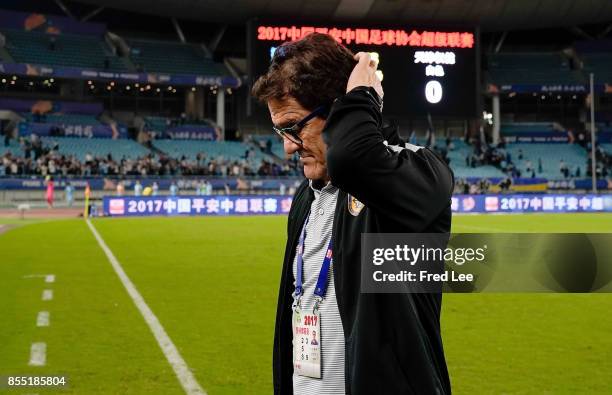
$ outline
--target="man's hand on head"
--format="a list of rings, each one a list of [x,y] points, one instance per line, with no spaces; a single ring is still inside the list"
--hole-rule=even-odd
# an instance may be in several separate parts
[[[358,62],[351,73],[347,85],[347,93],[355,88],[360,86],[373,87],[382,100],[384,93],[381,82],[376,74],[378,63],[374,60],[372,60],[370,54],[366,52],[360,52],[355,55],[355,58]]]

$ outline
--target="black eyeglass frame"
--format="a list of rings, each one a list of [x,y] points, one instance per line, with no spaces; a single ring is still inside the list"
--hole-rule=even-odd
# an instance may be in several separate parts
[[[299,134],[309,121],[313,119],[318,116],[327,115],[327,106],[319,106],[309,114],[303,118],[303,119],[291,126],[283,128],[278,128],[275,126],[272,127],[275,132],[280,136],[287,139],[296,144],[302,146],[304,141],[299,137]]]

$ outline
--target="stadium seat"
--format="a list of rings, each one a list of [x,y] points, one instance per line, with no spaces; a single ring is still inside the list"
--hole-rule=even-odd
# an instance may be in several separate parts
[[[147,72],[158,72],[178,74],[194,74],[220,76],[229,75],[229,73],[222,64],[217,63],[206,57],[202,49],[194,45],[174,42],[138,40],[133,39],[128,41],[131,48],[131,59],[136,66]]]
[[[595,82],[599,84],[604,83],[612,83],[612,55],[604,53],[590,53],[588,54],[582,54],[581,58],[583,62],[583,69],[588,82],[588,77],[591,72],[594,74]]]
[[[278,135],[274,134],[269,134],[265,135],[253,135],[251,138],[259,147],[261,143],[266,144],[269,140],[272,144],[271,145],[271,150],[272,154],[280,158],[284,158],[285,156],[283,145],[283,141],[279,137]]]
[[[499,85],[510,84],[546,85],[555,84],[582,84],[585,82],[584,75],[579,71],[570,69],[568,60],[565,56],[559,53],[553,52],[551,53],[501,53],[490,55],[488,59],[489,71],[487,75],[488,81]]]
[[[7,38],[6,48],[16,62],[33,64],[52,65],[98,69],[105,69],[105,60],[108,60],[108,70],[117,71],[129,71],[124,60],[112,54],[111,50],[100,37],[91,35],[58,34],[54,35],[38,32],[30,32],[15,30],[2,30]],[[50,38],[55,36],[55,50],[50,48]]]
[[[14,155],[23,155],[23,153],[21,147],[19,143],[14,141],[15,140],[10,140],[9,145],[5,146],[4,142],[4,138],[3,138],[1,139],[0,140],[0,156],[2,156],[6,154],[6,153],[10,153]]]
[[[155,140],[154,146],[171,157],[179,159],[183,156],[191,160],[196,160],[196,156],[200,153],[205,153],[207,158],[214,158],[235,161],[244,161],[245,151],[251,147],[239,142],[220,142],[196,140]],[[252,151],[250,161],[252,165],[258,166],[265,157],[262,152]]]
[[[573,144],[516,143],[507,145],[507,151],[511,154],[512,160],[521,171],[523,177],[529,177],[530,175],[525,173],[525,166],[527,161],[531,161],[532,165],[536,170],[536,176],[551,179],[559,179],[564,177],[560,171],[560,160],[563,160],[567,165],[572,175],[579,166],[583,177],[586,173],[586,167],[587,155],[585,150],[580,146]],[[538,160],[542,159],[542,173],[538,173]],[[522,152],[523,160],[519,159],[519,152]]]
[[[600,123],[596,123],[596,129],[597,131],[606,132],[612,132],[612,125],[610,124]],[[589,124],[587,132],[591,133],[590,132],[590,126]]]
[[[154,132],[163,133],[167,128],[167,122],[168,118],[160,116],[147,116],[144,117],[146,129],[147,131]]]
[[[555,131],[554,123],[550,122],[516,122],[512,123],[502,123],[501,128],[501,134],[508,133],[508,134],[515,133],[520,133],[547,132],[551,132]]]
[[[454,146],[454,150],[448,151],[447,155],[450,160],[450,166],[454,172],[455,178],[482,177],[505,177],[505,174],[500,169],[490,165],[480,166],[474,168],[467,166],[466,161],[467,157],[473,152],[473,147],[467,144],[461,139],[453,139],[452,142]],[[443,147],[443,143],[437,143],[439,148]]]
[[[99,125],[100,123],[98,119],[94,115],[74,114],[46,114],[42,116],[42,118],[37,120],[35,115],[31,113],[20,113],[28,122],[36,122],[71,125]]]
[[[116,140],[100,138],[90,138],[58,137],[41,137],[41,139],[46,146],[53,146],[56,142],[59,146],[58,153],[66,155],[72,155],[83,162],[87,153],[89,153],[95,157],[111,154],[115,160],[119,160],[123,158],[130,159],[135,159],[147,155],[150,151],[136,142],[128,139]]]

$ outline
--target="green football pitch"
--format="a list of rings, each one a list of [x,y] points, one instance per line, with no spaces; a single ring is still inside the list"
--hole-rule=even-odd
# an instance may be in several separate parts
[[[180,353],[194,378],[210,394],[271,394],[271,350],[277,294],[286,225],[285,217],[94,219],[93,224]],[[184,394],[176,375],[144,319],[84,220],[12,221],[9,230],[0,235],[0,375],[68,375],[70,387],[59,390],[0,390],[9,393],[135,394]],[[444,344],[455,394],[610,394],[612,389],[612,294],[457,294],[444,296],[442,320]],[[455,232],[612,232],[612,214],[547,215],[456,216],[453,225]],[[45,366],[29,366],[32,343],[45,343]],[[49,312],[48,325],[37,323],[41,311]]]

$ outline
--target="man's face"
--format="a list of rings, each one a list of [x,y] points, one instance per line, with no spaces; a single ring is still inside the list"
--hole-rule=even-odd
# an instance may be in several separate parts
[[[322,133],[325,122],[323,118],[317,117],[310,120],[299,133],[299,136],[303,142],[301,146],[284,137],[284,150],[287,155],[291,155],[297,152],[300,156],[300,160],[304,167],[304,173],[306,178],[313,180],[319,180],[328,181],[326,162],[326,145],[323,140]],[[301,106],[295,99],[291,98],[280,100],[269,100],[268,105],[273,124],[278,128],[282,128],[291,126],[298,122],[308,115],[310,111]]]

